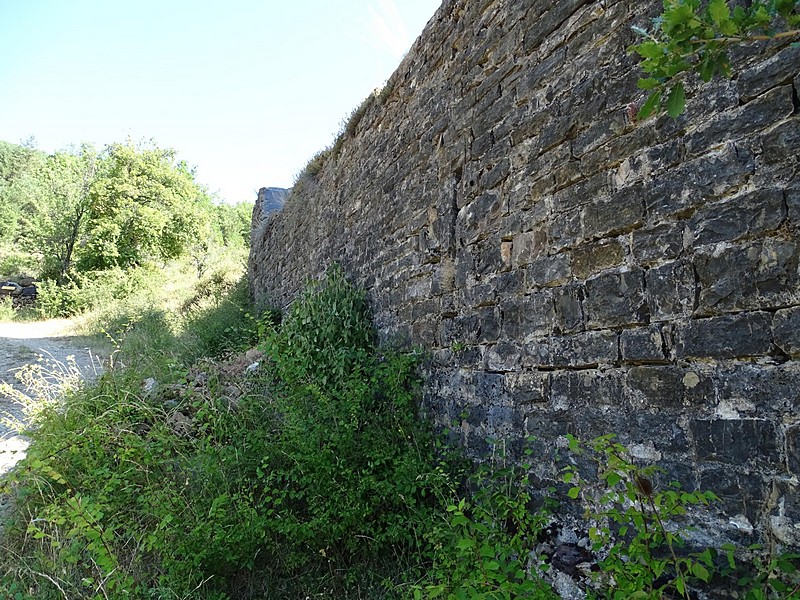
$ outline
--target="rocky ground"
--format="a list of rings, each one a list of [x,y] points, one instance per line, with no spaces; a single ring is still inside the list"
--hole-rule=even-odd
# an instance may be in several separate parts
[[[42,322],[0,322],[0,475],[8,471],[22,458],[27,447],[27,441],[18,432],[26,423],[26,406],[28,398],[34,400],[57,395],[59,388],[65,381],[80,377],[91,377],[96,375],[102,367],[103,357],[96,355],[90,346],[91,338],[75,335],[72,331],[72,322],[65,320],[51,320]],[[28,381],[24,373],[29,373],[35,377]]]

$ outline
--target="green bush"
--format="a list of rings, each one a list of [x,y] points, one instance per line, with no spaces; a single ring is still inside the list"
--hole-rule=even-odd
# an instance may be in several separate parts
[[[336,269],[326,281],[304,296],[279,329],[261,323],[270,356],[258,377],[251,378],[252,392],[231,405],[219,380],[212,376],[202,390],[185,383],[188,370],[177,362],[160,374],[159,389],[174,390],[166,396],[144,390],[142,380],[152,372],[130,367],[106,373],[97,384],[68,398],[63,406],[48,409],[32,435],[31,451],[7,484],[15,488],[19,510],[8,527],[0,590],[30,590],[20,597],[122,598],[177,597],[215,598],[296,597],[323,592],[330,597],[367,594],[383,598],[419,566],[425,541],[421,533],[437,506],[431,435],[416,417],[416,356],[378,350],[368,323],[363,295],[348,285]],[[153,323],[153,331],[170,329],[153,314],[136,323]],[[166,341],[154,336],[154,350],[162,351]]]
[[[494,443],[502,449],[497,457],[472,469],[467,476],[468,484],[459,497],[455,492],[444,514],[439,517],[427,531],[431,564],[423,581],[414,586],[414,599],[441,597],[451,599],[478,600],[500,598],[556,598],[555,593],[541,577],[542,570],[546,569],[545,557],[535,554],[542,532],[552,519],[550,501],[540,497],[539,490],[532,490],[528,474],[529,464],[516,465],[506,461],[501,445]],[[450,473],[446,479],[453,481]],[[524,452],[530,458],[529,449]]]
[[[15,319],[16,313],[12,305],[12,299],[9,297],[0,297],[0,321],[11,321]]]

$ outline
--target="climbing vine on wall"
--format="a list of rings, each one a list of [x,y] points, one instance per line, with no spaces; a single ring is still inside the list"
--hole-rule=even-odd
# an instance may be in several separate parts
[[[664,11],[652,20],[650,29],[634,27],[634,31],[644,39],[628,49],[641,57],[643,69],[647,76],[639,79],[638,88],[651,92],[637,114],[638,118],[646,118],[654,113],[664,111],[674,118],[685,112],[684,74],[695,71],[705,83],[719,75],[730,78],[732,74],[728,51],[733,47],[754,42],[774,41],[787,38],[800,38],[800,0],[754,0],[747,6],[732,6],[727,0],[711,0],[705,3],[700,0],[664,0]]]

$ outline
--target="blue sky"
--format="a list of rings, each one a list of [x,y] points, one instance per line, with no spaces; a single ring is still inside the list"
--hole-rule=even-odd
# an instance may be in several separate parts
[[[159,146],[175,148],[180,158],[197,167],[197,179],[224,201],[253,200],[259,186],[288,187],[310,157],[331,142],[345,117],[395,70],[405,52],[439,6],[441,0],[136,0],[0,0],[0,139],[17,143],[33,136],[39,149],[50,152],[86,141],[101,147],[110,142],[153,139]]]

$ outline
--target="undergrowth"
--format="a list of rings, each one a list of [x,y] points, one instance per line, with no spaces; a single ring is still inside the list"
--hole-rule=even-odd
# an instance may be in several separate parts
[[[494,455],[476,467],[442,444],[417,413],[419,354],[378,345],[363,294],[349,285],[337,267],[323,281],[311,285],[286,315],[254,311],[241,284],[222,285],[212,274],[206,282],[219,288],[183,296],[182,314],[134,305],[117,313],[109,309],[118,361],[91,386],[67,390],[65,397],[44,407],[30,434],[33,441],[28,456],[2,484],[15,501],[4,526],[0,559],[0,598],[28,599],[285,598],[430,598],[465,599],[556,598],[553,536],[556,489],[538,487],[528,474],[535,457],[528,450],[522,463],[507,461],[497,440]],[[649,470],[639,468],[615,439],[605,436],[586,446],[571,438],[567,442],[575,459],[563,469],[564,502],[579,501],[585,512],[585,569],[577,576],[587,598],[691,598],[691,590],[732,582],[738,598],[798,598],[796,555],[769,555],[763,562],[740,563],[736,549],[725,547],[698,552],[688,546],[680,518],[695,506],[715,501],[712,493],[653,489]],[[596,466],[588,472],[578,468],[589,457]],[[236,355],[257,343],[260,352]]]

